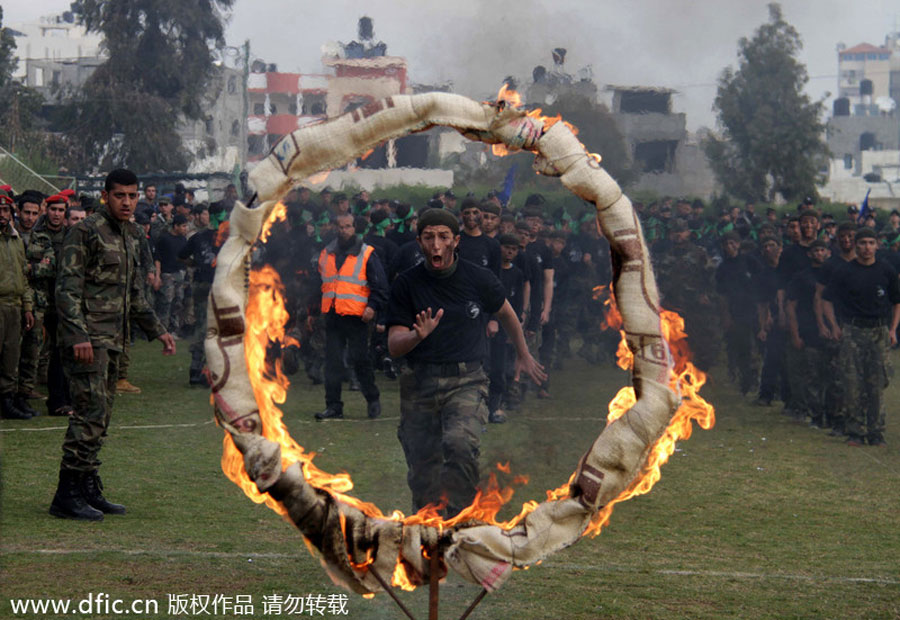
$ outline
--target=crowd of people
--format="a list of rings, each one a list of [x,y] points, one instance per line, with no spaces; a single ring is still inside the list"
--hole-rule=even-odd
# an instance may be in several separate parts
[[[884,446],[885,408],[883,393],[891,374],[887,351],[896,344],[900,305],[897,271],[900,266],[900,212],[893,210],[880,227],[873,211],[850,206],[842,218],[820,212],[809,198],[781,217],[770,207],[762,218],[752,205],[720,208],[716,219],[704,217],[703,203],[680,200],[636,206],[652,248],[663,307],[682,313],[697,367],[707,371],[719,357],[719,342],[725,342],[728,374],[743,395],[755,395],[755,404],[767,407],[777,398],[783,402],[783,414],[839,437],[852,446]]]
[[[478,432],[481,424],[505,422],[530,391],[536,399],[552,399],[551,378],[575,353],[593,365],[614,361],[619,335],[603,320],[612,277],[608,244],[598,229],[592,205],[573,213],[533,193],[519,205],[504,204],[496,194],[458,198],[452,191],[438,192],[425,205],[322,190],[315,199],[308,188],[298,187],[283,199],[284,213],[252,252],[253,267],[272,266],[283,282],[289,319],[285,342],[273,344],[271,359],[291,375],[303,368],[313,384],[324,384],[325,407],[313,415],[319,420],[344,418],[343,385],[363,394],[367,418],[382,415],[376,371],[401,382],[400,438],[409,465],[415,508],[443,500],[451,515],[467,504],[477,483]],[[136,335],[161,339],[170,353],[177,338],[192,338],[188,384],[208,386],[203,345],[207,299],[214,274],[216,254],[228,233],[228,216],[239,195],[231,184],[217,203],[196,203],[180,183],[166,196],[126,171],[116,171],[99,200],[67,190],[50,196],[30,190],[17,195],[0,186],[0,318],[0,412],[5,419],[28,419],[40,413],[28,402],[42,397],[35,384],[47,384],[47,413],[71,418],[54,515],[92,519],[122,509],[99,496],[94,454],[85,456],[78,441],[100,442],[79,408],[97,410],[105,430],[114,393],[141,391],[128,380],[130,348]],[[765,408],[781,399],[785,415],[843,438],[850,446],[884,446],[885,405],[882,395],[891,373],[887,352],[896,344],[900,310],[900,212],[893,211],[880,228],[874,213],[850,207],[845,218],[821,213],[809,199],[781,217],[773,208],[760,217],[753,206],[709,208],[700,201],[666,199],[646,205],[634,203],[652,253],[663,308],[681,313],[696,366],[707,371],[718,362],[724,341],[727,373],[741,393]],[[83,399],[91,392],[106,394],[104,407]],[[124,300],[103,298],[112,285]],[[97,501],[86,508],[77,501],[87,496]],[[443,415],[449,426],[432,428]],[[102,376],[85,370],[101,364]]]

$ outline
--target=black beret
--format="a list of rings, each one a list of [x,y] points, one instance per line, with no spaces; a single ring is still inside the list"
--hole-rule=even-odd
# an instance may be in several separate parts
[[[422,213],[418,219],[418,232],[419,236],[428,226],[448,226],[455,236],[459,234],[459,223],[456,217],[449,211],[444,209],[430,208]]]
[[[506,233],[508,234],[503,234],[498,237],[498,240],[501,246],[513,246],[520,247],[519,238],[515,235]]]

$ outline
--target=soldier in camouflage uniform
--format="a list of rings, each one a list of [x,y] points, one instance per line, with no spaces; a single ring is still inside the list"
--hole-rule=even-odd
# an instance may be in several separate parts
[[[443,209],[428,209],[419,220],[418,241],[426,258],[425,262],[401,273],[393,285],[386,321],[390,354],[395,357],[405,356],[411,367],[400,377],[401,418],[398,434],[409,468],[407,477],[416,511],[428,504],[445,504],[445,515],[455,515],[472,501],[480,479],[478,460],[481,428],[487,421],[487,376],[481,365],[487,353],[486,323],[493,314],[498,318],[517,350],[516,377],[523,371],[539,384],[547,378],[543,369],[528,352],[519,320],[505,297],[502,284],[493,273],[469,262],[457,260],[454,253],[459,243],[459,225],[455,216]]]
[[[17,398],[21,409],[34,417],[40,414],[28,404],[28,400],[42,398],[35,390],[39,360],[44,338],[44,315],[45,305],[35,292],[33,313],[34,317],[34,327],[22,334],[19,362]],[[43,225],[47,216],[36,216],[40,210],[41,196],[26,191],[19,199],[20,224],[19,231],[25,243],[26,253],[26,272],[30,286],[34,292],[35,284],[28,254],[36,233]],[[57,195],[46,199],[47,209],[52,209],[57,222],[62,226],[66,207],[65,197]],[[26,234],[24,225],[26,213],[31,222]]]
[[[897,345],[896,329],[900,323],[900,285],[896,269],[886,262],[876,259],[877,237],[873,229],[864,228],[857,230],[855,241],[856,258],[836,267],[824,292],[824,314],[831,337],[841,342],[841,357],[844,375],[846,403],[856,405],[848,407],[845,428],[848,446],[863,446],[866,442],[873,446],[884,446],[885,415],[883,393],[888,381],[886,361],[888,342],[892,347]],[[835,304],[840,304],[843,316],[842,323],[837,323],[834,310]]]
[[[654,256],[654,267],[656,271],[662,306],[681,315],[685,322],[685,329],[695,365],[702,370],[709,370],[715,362],[718,355],[721,338],[717,309],[714,303],[713,268],[707,252],[690,240],[691,232],[686,221],[679,219],[674,222],[670,229],[669,244]]]
[[[4,194],[0,194],[0,415],[5,418],[16,419],[29,419],[33,415],[21,409],[22,400],[16,397],[19,352],[23,322],[26,330],[32,329],[34,322],[32,307],[33,296],[25,274],[26,261],[24,243],[12,223],[12,200]]]
[[[48,202],[46,215],[36,225],[26,254],[30,268],[30,277],[34,293],[36,310],[42,315],[49,354],[47,387],[49,394],[47,405],[48,412],[52,415],[69,415],[71,411],[70,401],[61,363],[57,342],[58,315],[56,310],[55,291],[58,262],[66,232],[65,225],[66,207],[65,202]],[[39,351],[35,351],[33,367],[36,372]]]
[[[165,354],[175,354],[175,342],[157,319],[143,294],[138,275],[139,245],[130,219],[138,198],[137,176],[126,170],[115,170],[107,176],[103,196],[106,205],[68,231],[63,244],[57,281],[56,300],[60,323],[59,334],[64,368],[75,410],[71,416],[64,442],[59,484],[49,511],[54,516],[84,520],[102,520],[104,514],[125,514],[125,507],[108,502],[102,495],[102,484],[97,472],[100,464],[98,456],[110,422],[120,357],[129,336],[129,319],[134,318],[147,335],[162,340]]]

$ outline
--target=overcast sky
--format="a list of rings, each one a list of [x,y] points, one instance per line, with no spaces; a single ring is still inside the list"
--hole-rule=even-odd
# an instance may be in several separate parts
[[[239,45],[249,38],[252,57],[276,63],[281,71],[321,72],[321,44],[332,41],[348,42],[356,37],[356,21],[364,13],[374,19],[376,38],[387,43],[389,54],[407,58],[410,81],[421,83],[453,82],[455,92],[482,99],[496,92],[503,78],[510,74],[527,81],[534,65],[552,66],[551,48],[567,47],[567,69],[572,73],[589,64],[598,85],[615,84],[666,86],[680,91],[674,100],[675,111],[687,113],[689,130],[716,123],[711,108],[718,76],[726,65],[736,66],[737,40],[749,35],[768,18],[767,0],[441,0],[314,0],[235,0],[227,30],[228,44]],[[851,46],[861,42],[883,45],[885,34],[900,25],[900,3],[896,0],[785,0],[781,3],[786,20],[796,26],[804,43],[801,60],[806,63],[810,77],[808,93],[817,99],[837,89],[837,42]],[[69,0],[2,0],[5,25],[68,9]]]

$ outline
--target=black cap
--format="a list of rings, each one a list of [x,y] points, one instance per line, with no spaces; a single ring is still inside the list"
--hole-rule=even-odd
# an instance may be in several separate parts
[[[456,217],[449,211],[444,209],[430,208],[419,215],[417,228],[419,235],[429,226],[448,226],[455,236],[459,234],[459,223]]]
[[[512,246],[519,247],[519,239],[516,235],[507,233],[508,234],[503,234],[498,237],[499,244],[502,246]]]

